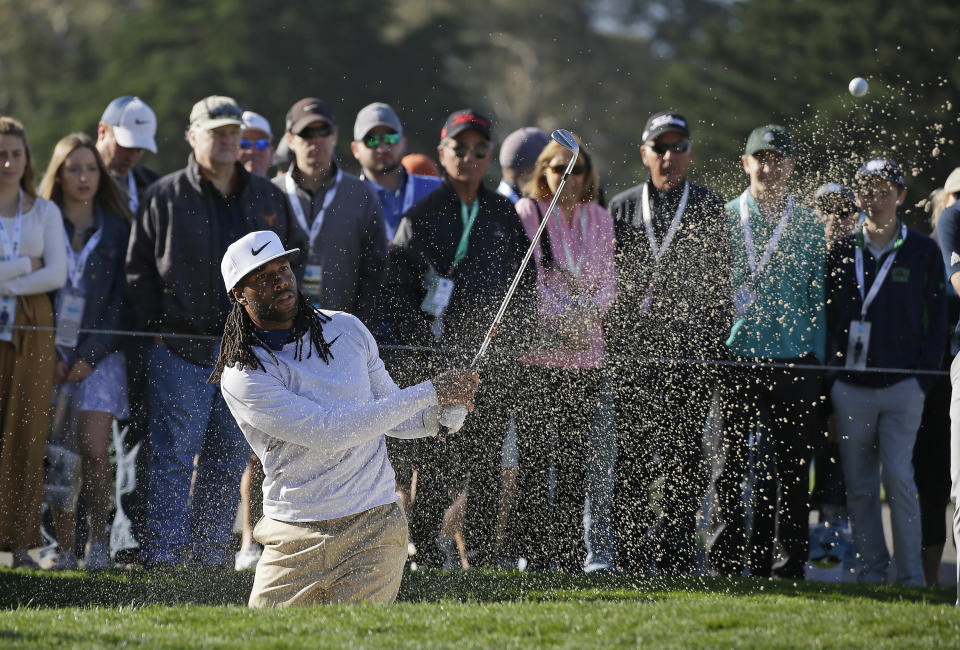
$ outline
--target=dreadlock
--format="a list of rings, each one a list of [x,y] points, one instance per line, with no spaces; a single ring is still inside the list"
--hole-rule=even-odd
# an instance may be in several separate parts
[[[220,382],[224,368],[237,365],[241,370],[245,368],[266,370],[254,351],[255,345],[265,349],[276,363],[277,359],[272,350],[256,335],[254,323],[244,307],[231,297],[233,305],[226,322],[221,342],[220,352],[216,365],[207,382],[216,384]],[[323,323],[328,322],[332,319],[318,310],[303,294],[298,291],[298,309],[291,335],[296,343],[295,357],[299,362],[303,357],[303,335],[309,331],[310,335],[307,357],[309,358],[315,347],[322,361],[328,364],[333,357],[331,347],[338,337],[328,342],[323,337]]]

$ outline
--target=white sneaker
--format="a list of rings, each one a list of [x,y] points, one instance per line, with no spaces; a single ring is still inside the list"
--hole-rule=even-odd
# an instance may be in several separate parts
[[[235,571],[241,571],[255,569],[262,554],[262,548],[255,544],[248,548],[237,552],[235,555]]]
[[[78,560],[72,551],[61,551],[54,563],[50,566],[50,570],[74,570],[78,569]]]
[[[85,556],[84,566],[85,570],[90,571],[104,570],[112,567],[112,563],[109,553],[109,542],[105,541],[90,541],[87,545]]]

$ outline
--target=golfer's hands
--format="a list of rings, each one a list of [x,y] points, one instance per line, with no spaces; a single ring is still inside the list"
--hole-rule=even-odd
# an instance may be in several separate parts
[[[463,406],[469,411],[473,411],[473,399],[479,385],[479,376],[475,371],[460,369],[447,371],[435,377],[431,380],[436,392],[438,403],[441,407],[452,404],[458,404]]]

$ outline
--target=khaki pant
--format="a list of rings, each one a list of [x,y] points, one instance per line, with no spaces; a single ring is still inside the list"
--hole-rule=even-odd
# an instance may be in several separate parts
[[[400,505],[393,503],[372,508],[358,514],[328,521],[287,523],[264,516],[255,527],[254,538],[265,547],[256,571],[248,606],[263,608],[366,601],[388,605],[396,599],[406,558],[407,522]]]

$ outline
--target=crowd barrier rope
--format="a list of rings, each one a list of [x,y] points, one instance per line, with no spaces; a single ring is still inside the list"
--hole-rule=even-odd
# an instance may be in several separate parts
[[[872,367],[853,369],[815,364],[784,363],[770,360],[752,361],[717,359],[697,359],[607,354],[606,359],[607,364],[614,363],[630,362],[642,365],[676,365],[758,368],[865,374],[898,374],[918,376],[949,376],[949,372],[944,370],[911,369],[905,368]],[[220,336],[161,332],[144,332],[125,330],[103,329],[82,329],[78,332],[84,334],[88,333],[130,337],[219,341]],[[428,346],[416,346],[389,344],[380,344],[379,349],[469,356],[476,352],[471,349],[445,348],[441,349]],[[524,355],[526,351],[510,350],[498,350],[487,353],[493,357],[515,357]],[[56,327],[15,325],[7,327],[15,330],[19,329],[33,331],[56,331]]]

